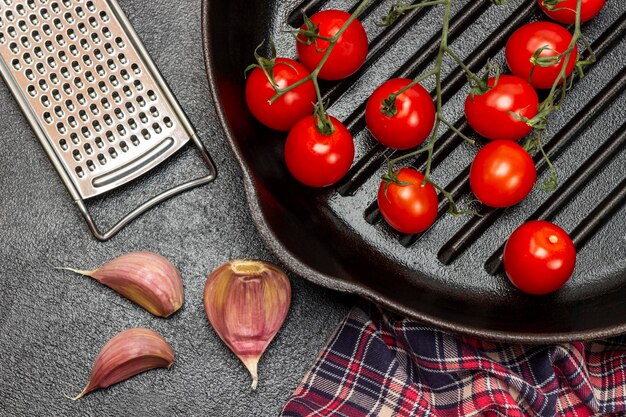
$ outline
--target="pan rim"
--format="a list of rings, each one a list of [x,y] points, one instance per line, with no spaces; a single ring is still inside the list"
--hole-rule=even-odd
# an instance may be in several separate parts
[[[290,272],[325,288],[362,297],[391,311],[446,332],[500,342],[530,344],[548,344],[597,340],[626,333],[626,322],[619,324],[579,331],[555,332],[517,332],[494,330],[440,318],[418,310],[395,304],[390,298],[369,289],[320,272],[299,261],[296,256],[280,243],[279,239],[269,226],[263,215],[254,180],[249,168],[242,156],[223,109],[220,105],[220,95],[218,91],[215,70],[211,58],[213,49],[210,40],[210,22],[211,0],[202,0],[201,15],[201,31],[204,62],[214,107],[224,133],[242,171],[245,195],[250,214],[263,241],[271,251]]]

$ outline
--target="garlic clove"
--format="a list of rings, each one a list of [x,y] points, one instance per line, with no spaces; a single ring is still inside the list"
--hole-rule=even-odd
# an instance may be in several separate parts
[[[134,302],[156,316],[167,317],[180,309],[183,303],[183,285],[180,273],[176,267],[166,258],[153,252],[132,252],[121,256],[92,271],[77,270],[69,268],[63,268],[92,278],[116,291],[121,295]]]
[[[256,389],[258,382],[258,362],[268,346],[285,321],[291,303],[291,288],[288,278],[278,267],[262,261],[234,260],[219,267],[210,274],[205,285],[204,296],[205,309],[209,321],[218,335],[244,364],[252,376],[252,390]]]
[[[145,371],[158,368],[170,368],[174,361],[174,353],[171,347],[163,337],[154,331],[143,328],[133,328],[121,332],[112,338],[101,350],[93,364],[91,375],[88,383],[81,393],[72,399],[76,400],[95,390],[108,387]]]

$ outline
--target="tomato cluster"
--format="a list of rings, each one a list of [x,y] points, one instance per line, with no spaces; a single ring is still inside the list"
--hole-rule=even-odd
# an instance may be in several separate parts
[[[360,69],[368,53],[367,33],[356,18],[344,28],[351,15],[341,10],[326,10],[307,18],[296,37],[299,62],[286,58],[275,58],[269,66],[258,65],[249,76],[246,87],[246,100],[251,113],[263,124],[273,129],[289,132],[284,146],[284,155],[287,168],[294,178],[309,187],[325,187],[336,183],[347,173],[353,162],[355,150],[352,135],[340,121],[317,111],[314,102],[321,102],[317,78],[331,81],[346,78]],[[489,141],[476,155],[470,169],[469,185],[479,201],[490,207],[503,208],[518,204],[531,192],[537,177],[535,165],[527,150],[516,142],[531,133],[533,120],[541,109],[536,89],[550,89],[559,80],[564,66],[567,78],[576,66],[577,50],[568,51],[573,37],[567,29],[551,21],[525,24],[511,35],[505,46],[506,61],[511,73],[477,81],[465,101],[465,118],[475,132]],[[518,289],[531,294],[545,294],[557,290],[569,279],[575,267],[576,251],[569,236],[557,226],[547,222],[536,221],[524,224],[512,234],[505,248],[504,263],[508,278]],[[367,126],[373,137],[386,147],[398,150],[414,149],[424,143],[431,134],[436,123],[443,121],[430,94],[423,86],[411,80],[399,78],[387,81],[374,91],[367,102],[365,117]],[[379,188],[377,200],[382,216],[390,226],[402,233],[415,234],[426,230],[436,221],[439,204],[436,187],[421,173],[409,167],[384,175]],[[554,20],[568,24],[576,22],[576,0],[537,0],[543,11]],[[586,21],[596,15],[604,5],[605,0],[582,0],[581,20]],[[289,91],[277,96],[276,89]],[[333,41],[333,50],[327,53]]]

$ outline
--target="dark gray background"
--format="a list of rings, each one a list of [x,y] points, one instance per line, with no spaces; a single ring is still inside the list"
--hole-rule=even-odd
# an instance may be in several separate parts
[[[215,116],[202,57],[200,25],[200,0],[170,1],[120,0],[121,5],[203,139],[218,166],[219,176],[215,183],[179,196],[141,217],[107,244],[94,241],[5,84],[0,82],[0,228],[2,232],[0,256],[0,416],[141,415],[276,416],[348,308],[350,300],[292,276],[293,302],[286,324],[260,363],[260,384],[257,392],[251,392],[248,372],[208,326],[202,302],[202,292],[207,274],[223,262],[239,257],[275,260],[262,244],[251,221],[241,184],[241,174]],[[169,319],[157,319],[93,280],[53,269],[59,265],[91,269],[120,254],[135,250],[154,250],[171,259],[183,273],[186,301],[182,310]],[[138,326],[151,328],[161,333],[171,344],[177,356],[172,370],[154,370],[73,403],[63,396],[77,394],[87,381],[92,363],[101,347],[114,335],[124,329]],[[190,149],[137,183],[90,204],[101,223],[106,226],[142,199],[169,185],[203,173],[199,157]]]

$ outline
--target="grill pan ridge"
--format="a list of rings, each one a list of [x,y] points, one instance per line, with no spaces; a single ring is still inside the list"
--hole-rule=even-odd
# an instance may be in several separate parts
[[[596,339],[626,332],[626,209],[626,139],[624,117],[626,74],[625,60],[626,3],[610,1],[598,17],[583,27],[599,59],[583,79],[577,81],[561,112],[552,118],[544,147],[556,163],[560,186],[552,194],[534,190],[527,202],[508,210],[482,210],[483,217],[446,217],[447,205],[440,199],[438,222],[422,235],[397,235],[381,220],[374,198],[384,160],[399,154],[377,144],[364,127],[364,105],[369,93],[384,80],[395,77],[414,77],[429,68],[436,53],[439,33],[436,29],[440,11],[421,9],[405,14],[396,25],[381,30],[374,25],[392,3],[372,1],[361,17],[370,38],[370,53],[361,71],[344,81],[322,84],[324,98],[332,100],[331,114],[340,116],[354,135],[357,154],[354,165],[338,186],[316,191],[297,184],[288,174],[282,160],[283,135],[264,128],[254,121],[245,108],[242,69],[250,63],[254,47],[264,39],[273,38],[282,54],[294,55],[293,39],[283,32],[287,24],[296,27],[301,23],[301,8],[310,14],[325,8],[355,9],[356,1],[326,0],[272,2],[235,0],[224,2],[203,1],[203,38],[207,70],[222,124],[242,169],[252,216],[264,240],[290,270],[320,285],[362,296],[397,312],[450,331],[497,340],[533,343]],[[529,218],[553,220],[569,231],[579,252],[579,264],[573,280],[557,294],[531,298],[512,289],[501,270],[501,247],[512,230]],[[458,2],[451,21],[450,40],[472,70],[480,70],[491,57],[502,64],[502,50],[508,37],[518,26],[544,18],[534,0],[514,1],[500,9],[487,0]],[[435,178],[444,177],[443,185],[461,202],[469,201],[468,167],[476,150],[451,131],[443,131],[435,150],[433,164]],[[454,65],[443,76],[444,111],[450,113],[457,129],[471,135],[459,104],[466,91],[464,73]],[[250,23],[235,30],[227,24],[234,19]],[[400,54],[394,45],[412,43],[411,49]],[[410,163],[419,169],[426,162],[421,155]],[[538,172],[546,172],[544,161],[534,158]]]

